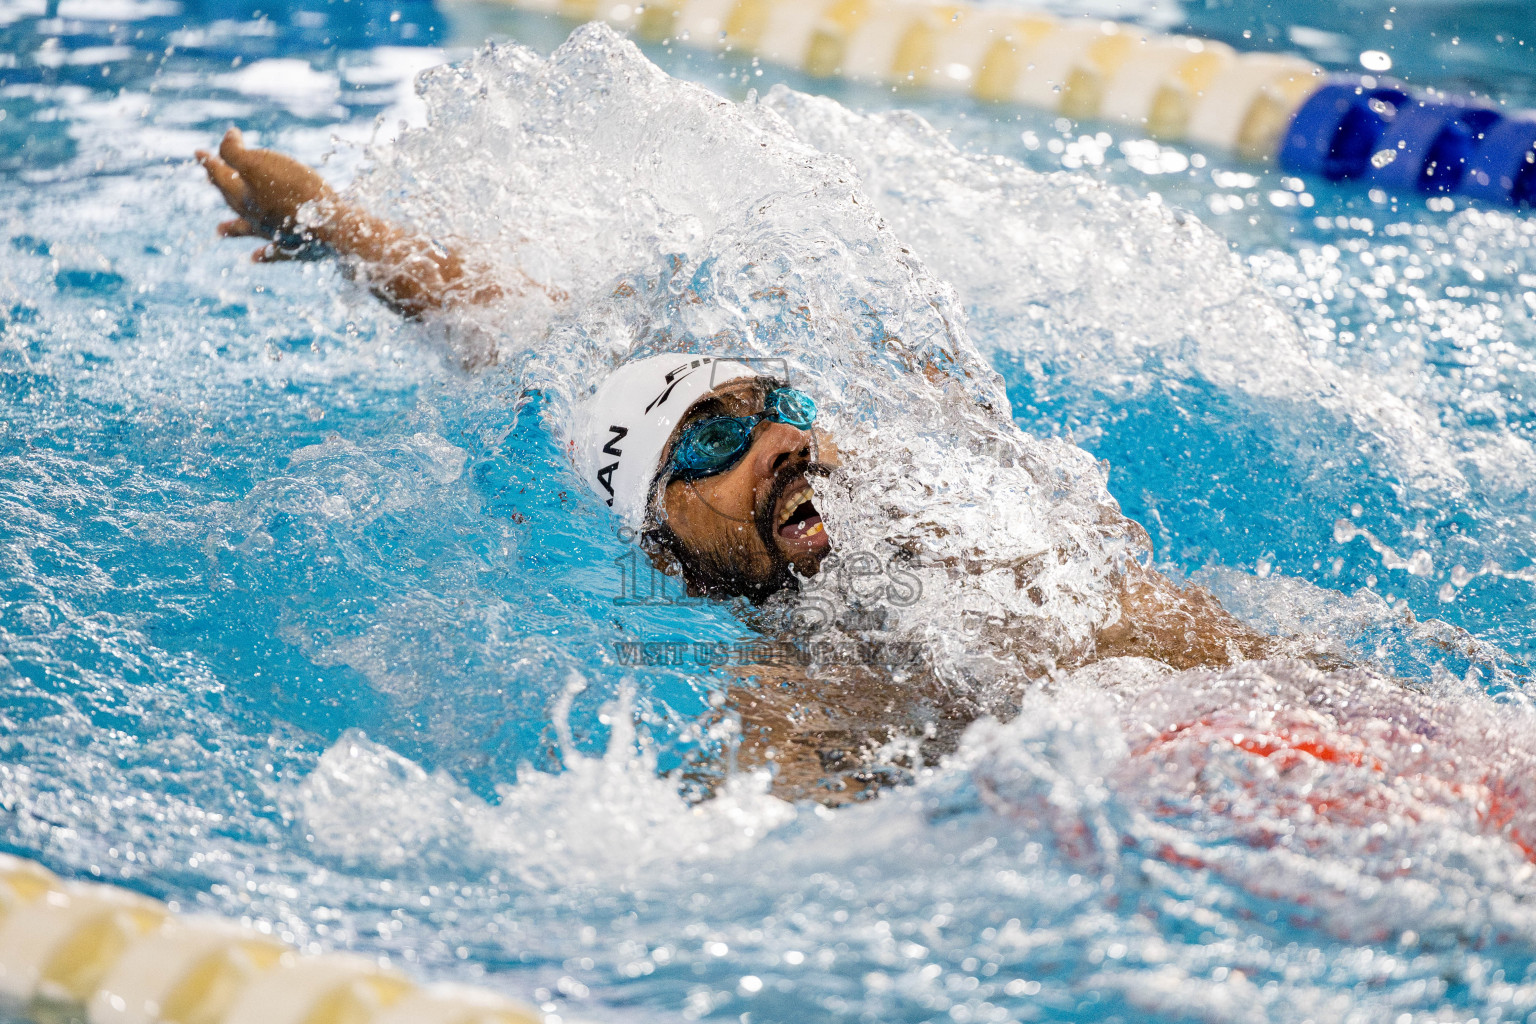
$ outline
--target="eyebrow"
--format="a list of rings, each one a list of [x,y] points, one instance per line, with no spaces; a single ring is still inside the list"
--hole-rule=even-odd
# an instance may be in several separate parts
[[[680,429],[700,420],[727,414],[727,399],[761,399],[761,388],[755,381],[739,383],[735,386],[727,385],[723,393],[704,398],[692,408],[679,424]]]
[[[710,397],[698,403],[690,409],[682,422],[686,424],[702,419],[719,415],[723,413],[725,405],[720,397]]]

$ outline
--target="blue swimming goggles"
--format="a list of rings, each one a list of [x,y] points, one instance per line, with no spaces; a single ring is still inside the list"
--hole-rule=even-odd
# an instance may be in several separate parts
[[[767,393],[762,413],[745,416],[716,416],[693,423],[683,431],[668,465],[668,470],[674,479],[694,480],[722,473],[737,463],[750,446],[751,433],[763,419],[783,423],[801,430],[808,430],[816,419],[816,404],[810,396],[797,390],[781,386]]]

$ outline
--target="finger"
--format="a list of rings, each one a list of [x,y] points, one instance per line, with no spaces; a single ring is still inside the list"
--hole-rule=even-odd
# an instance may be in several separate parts
[[[247,151],[243,139],[243,133],[236,127],[231,127],[222,138],[219,149],[220,155],[224,160],[232,165],[238,166],[241,158]]]
[[[230,238],[241,237],[258,237],[262,235],[253,224],[244,217],[240,217],[220,223],[217,228],[217,233],[222,237]]]
[[[237,208],[237,212],[258,214],[265,218],[265,212],[255,209],[263,203],[262,197],[272,197],[274,187],[280,185],[282,165],[291,161],[287,158],[270,150],[246,147],[240,130],[232,127],[221,141],[220,152],[223,162],[232,167],[242,182],[242,199],[251,205]]]
[[[258,180],[264,177],[266,165],[275,154],[271,151],[259,148],[252,148],[245,145],[243,135],[238,128],[231,128],[222,139],[219,152],[222,159],[249,182]]]
[[[220,157],[205,149],[198,149],[194,151],[195,160],[206,169],[212,166],[224,164]]]
[[[220,158],[204,153],[200,160],[210,180],[221,193],[230,207],[238,213],[245,212],[247,196],[245,184],[236,170]]]

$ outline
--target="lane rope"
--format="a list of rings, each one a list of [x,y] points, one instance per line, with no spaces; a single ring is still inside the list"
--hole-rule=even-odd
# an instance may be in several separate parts
[[[0,853],[0,999],[29,1019],[57,1019],[61,1008],[94,1024],[547,1024],[544,1013],[487,991],[455,986],[423,986],[376,961],[345,953],[305,954],[252,927],[209,916],[175,914],[162,902],[113,886],[63,880],[33,862]]]
[[[1508,113],[1471,98],[1420,91],[1370,75],[1332,75],[1298,55],[1236,51],[1222,42],[1160,33],[1134,25],[957,2],[910,0],[654,0],[638,5],[600,0],[505,0],[515,7],[580,20],[600,18],[654,41],[668,39],[711,50],[732,49],[818,77],[938,89],[1060,113],[1074,120],[1101,120],[1142,127],[1155,139],[1221,148],[1295,173],[1366,184],[1401,194],[1456,194],[1503,206],[1536,203],[1536,111]]]

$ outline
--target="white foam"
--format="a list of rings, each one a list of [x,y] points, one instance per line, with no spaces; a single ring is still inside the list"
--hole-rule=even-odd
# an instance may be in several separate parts
[[[861,115],[826,100],[775,87],[766,100],[808,143],[855,162],[865,189],[884,216],[938,274],[957,284],[974,323],[973,334],[992,351],[1047,363],[1082,386],[1144,391],[1157,379],[1199,378],[1225,391],[1288,403],[1276,414],[1291,419],[1324,411],[1379,439],[1409,489],[1422,493],[1465,494],[1467,484],[1457,438],[1442,428],[1406,386],[1393,389],[1316,351],[1291,315],[1268,294],[1222,238],[1191,215],[1152,199],[1130,198],[1083,175],[1040,175],[1007,158],[962,153],[919,118],[906,112]]]
[[[1445,689],[1432,696],[1366,672],[1319,673],[1298,663],[1275,661],[1210,672],[1150,676],[1135,669],[1107,691],[1102,667],[1089,688],[1067,679],[1054,694],[1027,697],[1022,713],[1007,725],[980,723],[969,732],[957,762],[969,765],[984,805],[1052,838],[1064,859],[1088,872],[1113,871],[1127,849],[1148,860],[1186,867],[1202,863],[1226,884],[1258,897],[1279,899],[1342,940],[1374,944],[1398,935],[1460,934],[1471,901],[1483,901],[1480,913],[1523,943],[1536,943],[1536,917],[1525,904],[1536,889],[1530,846],[1536,818],[1524,796],[1536,752],[1529,739],[1530,710],[1495,706],[1473,688]]]
[[[797,816],[793,807],[768,795],[766,775],[733,775],[713,799],[691,806],[679,795],[675,780],[657,774],[654,755],[637,741],[627,694],[609,710],[613,729],[603,757],[585,757],[563,736],[564,772],[546,775],[526,767],[516,785],[502,786],[498,805],[487,804],[442,773],[432,773],[354,732],[330,747],[294,797],[296,812],[321,854],[383,872],[440,862],[508,873],[544,890],[575,884],[616,885],[691,861],[726,858],[750,847]],[[568,704],[556,710],[557,719],[569,714]]]
[[[338,117],[342,112],[339,102],[340,84],[335,72],[317,70],[309,61],[297,58],[268,58],[255,61],[218,78],[219,84],[241,94],[277,103],[300,117]]]

